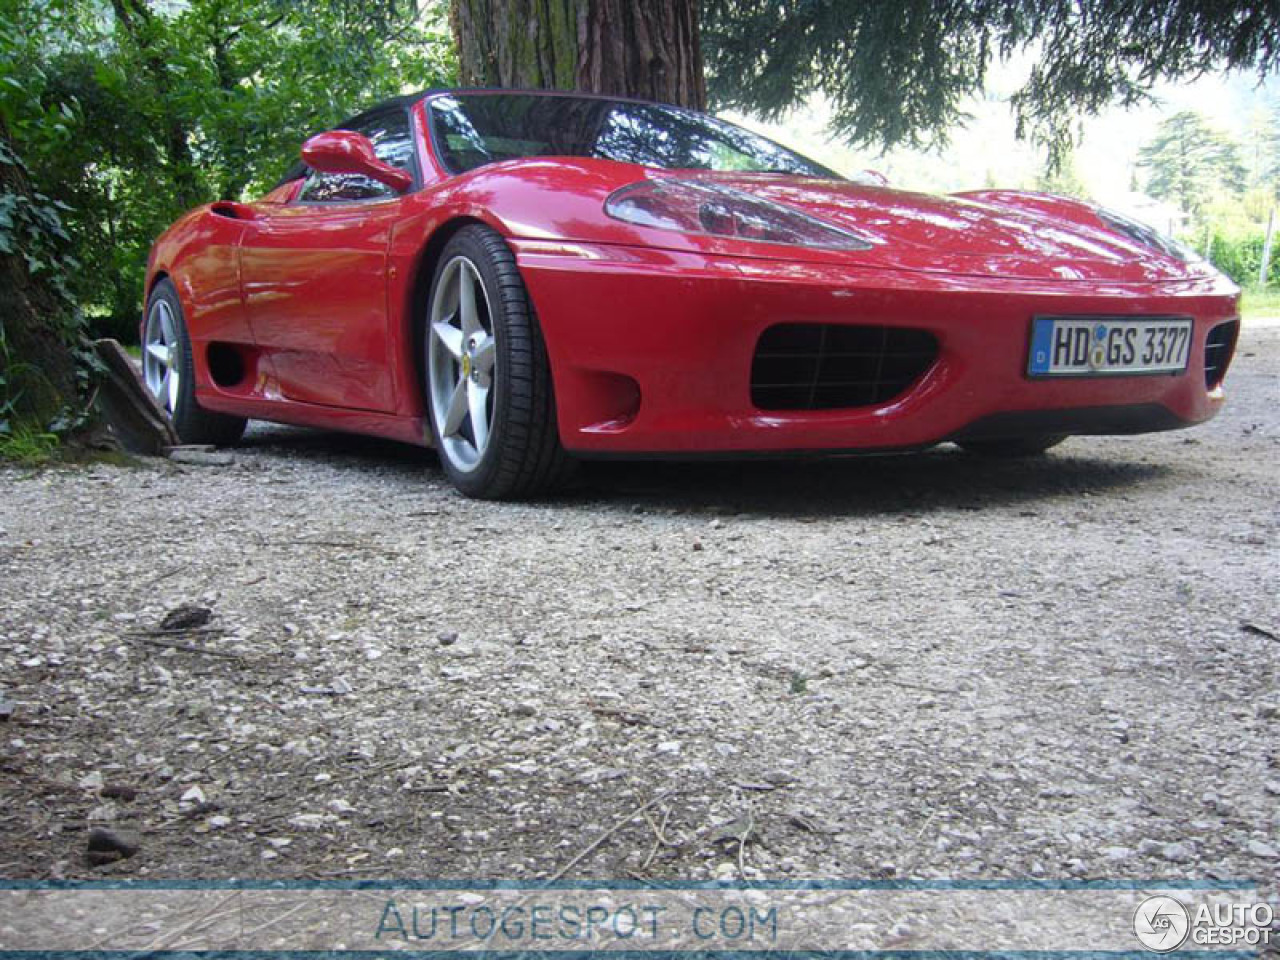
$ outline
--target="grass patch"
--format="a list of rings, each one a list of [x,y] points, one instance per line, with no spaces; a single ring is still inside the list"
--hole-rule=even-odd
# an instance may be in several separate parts
[[[49,461],[60,445],[57,435],[19,423],[8,432],[0,433],[0,459],[12,461],[26,465],[37,465]]]
[[[1242,292],[1241,307],[1242,318],[1246,321],[1253,318],[1270,317],[1280,317],[1280,288],[1269,288],[1263,289],[1247,288]]]

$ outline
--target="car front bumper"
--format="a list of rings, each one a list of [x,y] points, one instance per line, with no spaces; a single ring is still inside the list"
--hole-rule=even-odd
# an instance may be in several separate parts
[[[857,268],[750,258],[711,257],[651,249],[518,240],[512,243],[542,327],[553,370],[562,443],[576,454],[674,455],[823,452],[922,448],[947,439],[1061,433],[1129,433],[1191,425],[1212,418],[1223,402],[1223,390],[1206,388],[1204,347],[1210,329],[1237,316],[1237,289],[1222,276],[1155,285],[1023,280]],[[767,327],[787,323],[889,326],[928,330],[940,344],[936,361],[902,393],[879,405],[819,410],[761,410],[751,402],[751,369],[757,343]],[[1126,316],[1180,315],[1194,318],[1193,340],[1187,369],[1182,373],[1032,380],[1026,373],[1032,317],[1039,314]]]

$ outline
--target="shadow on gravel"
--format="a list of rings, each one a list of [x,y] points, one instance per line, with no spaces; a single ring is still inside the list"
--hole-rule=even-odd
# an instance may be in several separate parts
[[[302,461],[338,464],[356,469],[365,466],[389,469],[399,468],[420,478],[423,468],[429,468],[443,482],[447,482],[439,468],[438,458],[433,450],[369,436],[254,422],[238,447],[244,449],[255,449]]]
[[[1170,465],[1111,459],[1089,455],[1087,439],[1080,439],[1039,458],[1007,460],[976,458],[948,445],[914,454],[799,459],[701,462],[642,462],[606,461],[586,462],[572,491],[545,503],[567,510],[641,507],[792,516],[861,515],[946,509],[975,510],[1034,505],[1036,501],[1067,496],[1099,495],[1155,482],[1173,471]],[[424,474],[439,485],[448,485],[434,451],[370,437],[256,424],[242,445],[284,457],[331,464],[356,472],[374,468],[382,475],[401,475],[409,482],[421,483]]]
[[[978,510],[1014,506],[1032,506],[1036,501],[1065,496],[1096,495],[1150,483],[1171,472],[1166,465],[1112,460],[1072,454],[1067,450],[1025,460],[997,460],[974,457],[949,446],[921,453],[800,460],[727,463],[587,463],[581,491],[595,502],[792,516],[860,515],[945,509]]]

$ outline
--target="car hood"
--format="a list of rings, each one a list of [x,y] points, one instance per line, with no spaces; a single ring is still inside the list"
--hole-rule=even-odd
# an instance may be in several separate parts
[[[870,249],[848,255],[852,259],[882,266],[931,272],[1071,281],[1156,282],[1204,277],[1212,268],[1201,262],[1186,263],[1138,243],[1103,226],[1054,214],[1009,200],[1001,203],[960,196],[936,196],[847,182],[758,174],[701,175],[699,177],[803,212],[853,232],[868,241]]]

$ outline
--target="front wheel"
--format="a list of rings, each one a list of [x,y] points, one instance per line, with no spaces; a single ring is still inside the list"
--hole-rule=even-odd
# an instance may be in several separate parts
[[[550,366],[539,327],[513,256],[503,239],[489,228],[478,225],[463,228],[446,244],[435,273],[426,332],[426,385],[432,435],[443,467],[454,486],[467,496],[484,499],[520,499],[548,492],[565,483],[574,464],[560,446]]]
[[[981,456],[1000,458],[1021,458],[1038,456],[1066,440],[1066,435],[1046,435],[1042,436],[962,441],[957,441],[958,446],[969,453]]]

